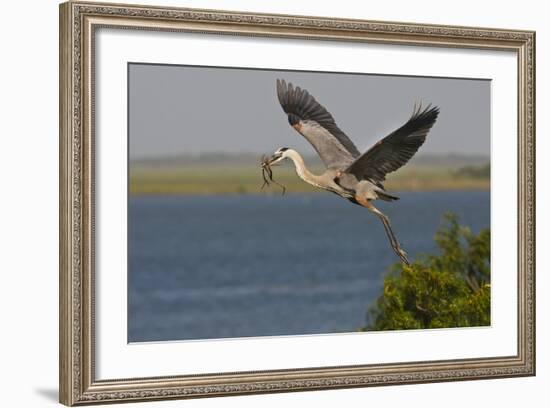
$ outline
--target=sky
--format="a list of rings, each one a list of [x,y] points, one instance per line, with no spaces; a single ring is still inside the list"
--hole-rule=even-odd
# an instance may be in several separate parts
[[[362,152],[400,126],[410,117],[415,102],[431,103],[440,107],[440,115],[419,152],[434,154],[472,154],[490,156],[490,80],[373,75],[365,74],[331,73],[167,65],[130,63],[129,68],[129,146],[131,159],[220,152],[270,154],[280,147],[294,148],[304,155],[314,154],[314,150],[303,137],[290,127],[276,96],[276,79],[280,78],[306,89],[331,112],[337,124]]]

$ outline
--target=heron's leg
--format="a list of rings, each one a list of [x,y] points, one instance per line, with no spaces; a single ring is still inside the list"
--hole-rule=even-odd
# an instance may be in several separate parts
[[[382,222],[386,231],[386,233],[394,250],[394,251],[405,265],[410,265],[410,261],[408,260],[406,252],[402,249],[399,243],[396,238],[389,221],[388,217],[382,213],[377,213],[376,211],[372,211],[378,215]]]
[[[404,264],[410,265],[406,252],[401,248],[399,243],[396,238],[391,226],[391,225],[387,216],[380,212],[381,213],[374,212],[378,215],[382,222],[385,229],[386,233],[395,252],[399,257]]]
[[[410,265],[410,261],[408,260],[406,252],[402,249],[393,231],[388,217],[375,207],[370,201],[358,196],[355,197],[357,202],[378,216],[382,222],[387,236],[394,251],[405,265]]]

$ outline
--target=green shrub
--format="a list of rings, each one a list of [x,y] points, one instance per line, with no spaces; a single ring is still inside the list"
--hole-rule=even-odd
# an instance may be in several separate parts
[[[475,235],[466,227],[460,226],[456,215],[446,214],[443,224],[436,234],[435,240],[440,250],[440,255],[425,256],[417,260],[410,266],[399,264],[394,265],[393,270],[384,280],[383,293],[367,313],[367,326],[360,330],[390,330],[485,326],[490,324],[490,231],[486,229]]]

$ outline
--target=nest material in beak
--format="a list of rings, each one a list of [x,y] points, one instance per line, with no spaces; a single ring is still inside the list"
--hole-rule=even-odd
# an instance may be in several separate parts
[[[282,195],[284,195],[286,191],[286,187],[273,179],[273,172],[270,165],[273,161],[272,159],[265,156],[262,156],[261,165],[263,182],[262,189],[266,186],[268,186],[272,183],[278,185],[282,190]]]

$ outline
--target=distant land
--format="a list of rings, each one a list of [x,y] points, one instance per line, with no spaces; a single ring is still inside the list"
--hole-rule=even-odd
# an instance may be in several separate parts
[[[177,154],[169,156],[155,157],[143,157],[131,159],[131,166],[146,167],[201,167],[205,166],[228,167],[245,167],[252,165],[259,164],[262,154],[260,153],[206,153],[202,154]],[[426,154],[418,153],[405,167],[454,167],[477,166],[489,163],[489,156],[481,155],[443,154]],[[322,166],[321,160],[315,154],[302,154],[307,165],[314,167],[318,167]]]
[[[262,181],[260,166],[261,154],[253,153],[210,153],[206,154],[185,154],[162,157],[139,158],[130,160],[130,194],[238,194],[279,193],[277,186],[261,189]],[[412,159],[405,167],[387,176],[386,189],[393,191],[454,190],[490,189],[490,174],[489,157],[481,155],[444,154],[446,155],[420,154]],[[273,168],[275,180],[285,185],[289,193],[318,191],[299,179],[294,170],[293,164],[289,162]],[[313,155],[304,155],[305,162],[312,172],[320,174],[323,170],[323,166],[319,158]]]

